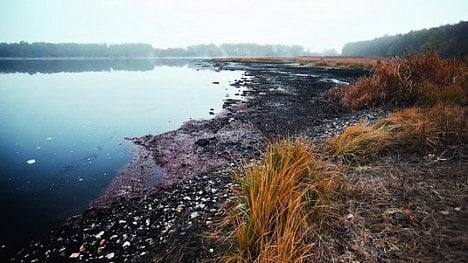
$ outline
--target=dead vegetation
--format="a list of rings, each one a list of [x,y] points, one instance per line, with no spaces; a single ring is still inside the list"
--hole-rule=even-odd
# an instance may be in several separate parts
[[[372,76],[360,79],[353,85],[331,91],[347,109],[357,109],[376,106],[409,107],[398,111],[372,125],[362,122],[347,128],[342,133],[326,141],[322,153],[301,141],[286,140],[269,145],[261,162],[248,165],[239,175],[238,203],[227,220],[233,228],[231,242],[235,246],[226,259],[231,262],[385,262],[393,261],[418,262],[464,261],[468,246],[466,206],[468,189],[466,158],[465,154],[468,137],[466,99],[467,90],[466,65],[459,61],[439,59],[433,52],[377,63]],[[337,159],[348,164],[346,177],[341,173],[342,169],[329,161]],[[404,154],[408,160],[400,161],[400,154]]]
[[[374,155],[380,153],[385,150],[390,150],[399,151],[410,148],[412,152],[424,152],[437,149],[442,150],[449,145],[458,144],[465,144],[468,140],[468,130],[466,119],[468,113],[465,107],[453,106],[447,106],[437,105],[430,109],[410,108],[394,113],[373,125],[369,125],[364,122],[346,128],[343,133],[331,138],[327,142],[327,148],[330,153],[339,159],[354,162],[364,162]]]
[[[467,101],[468,84],[467,75],[467,67],[464,62],[453,59],[445,60],[440,59],[436,53],[429,52],[423,55],[409,55],[403,58],[393,58],[376,64],[370,77],[365,77],[361,78],[352,85],[337,88],[331,91],[332,95],[338,98],[341,104],[348,109],[359,109],[385,105],[397,107],[401,107],[417,105],[426,107],[441,103],[446,104],[455,104],[464,105]]]
[[[364,69],[368,69],[369,70],[376,66],[379,60],[381,60],[384,58],[370,57],[355,57],[357,56],[341,57],[343,56],[337,57],[331,56],[329,57],[238,57],[224,58],[214,59],[214,61],[227,62],[237,62],[260,63],[298,63],[307,66],[315,67],[334,68]]]
[[[465,161],[454,161],[435,159],[417,159],[410,158],[404,162],[393,158],[384,158],[365,166],[357,166],[348,173],[350,189],[343,197],[343,218],[336,222],[336,227],[342,226],[348,234],[346,239],[339,238],[344,252],[336,258],[337,262],[418,262],[464,262],[467,256],[468,238],[466,227],[468,223],[468,218],[466,204],[468,200],[467,183],[466,175],[468,171]]]
[[[313,153],[310,145],[304,141],[298,140],[294,141],[286,140],[269,145],[260,162],[251,164],[243,169],[238,175],[238,181],[240,185],[238,196],[238,206],[234,208],[227,222],[233,224],[234,250],[226,259],[230,262],[303,262],[313,258],[312,248],[317,245],[317,241],[322,239],[323,230],[333,216],[331,212],[333,200],[337,192],[344,187],[343,175],[338,167],[325,160],[319,154]]]

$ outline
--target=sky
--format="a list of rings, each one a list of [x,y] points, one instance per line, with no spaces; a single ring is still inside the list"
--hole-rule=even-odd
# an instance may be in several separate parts
[[[157,48],[184,47],[197,44],[246,43],[271,44],[297,44],[314,51],[333,49],[340,51],[345,43],[400,33],[468,20],[468,0],[293,0],[118,0],[0,0],[0,42],[17,42],[21,41],[62,43],[66,42],[87,43],[148,43]]]

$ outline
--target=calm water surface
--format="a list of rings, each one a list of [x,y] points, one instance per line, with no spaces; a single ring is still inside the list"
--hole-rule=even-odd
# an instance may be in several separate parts
[[[178,128],[185,121],[192,119],[208,119],[210,108],[219,113],[225,96],[233,97],[238,90],[228,84],[243,75],[241,71],[228,71],[216,72],[191,63],[182,63],[154,61],[120,61],[115,65],[107,61],[52,61],[14,62],[0,63],[0,191],[1,195],[0,202],[0,245],[10,246],[42,233],[65,218],[81,211],[104,190],[118,170],[130,160],[130,145],[123,138],[127,136],[141,136],[147,134],[157,134]]]

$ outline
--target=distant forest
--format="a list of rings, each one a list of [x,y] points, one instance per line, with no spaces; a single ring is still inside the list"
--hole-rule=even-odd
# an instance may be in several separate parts
[[[155,56],[162,57],[217,57],[240,56],[299,56],[308,55],[309,53],[305,51],[304,47],[297,45],[262,45],[250,43],[244,43],[240,44],[223,44],[218,46],[213,44],[205,45],[206,44],[190,46],[184,49],[185,48],[155,49]]]
[[[33,43],[21,42],[19,43],[0,43],[0,57],[7,58],[114,58],[123,57],[127,58],[132,57],[209,57],[232,56],[292,56],[315,55],[335,55],[338,53],[333,50],[326,51],[322,53],[308,53],[302,46],[296,45],[262,45],[246,43],[247,44],[224,44],[217,46],[213,44],[207,45],[196,45],[182,48],[155,49],[149,44],[120,44],[116,45],[98,44],[88,44],[66,43],[61,44],[45,43]]]
[[[41,43],[28,43],[23,41],[19,43],[0,43],[0,57],[7,58],[61,58],[98,57],[143,57],[152,56],[154,51],[153,47],[148,44],[119,44],[115,45],[99,44],[84,44],[70,43],[56,44],[39,42]]]
[[[461,22],[454,25],[446,25],[438,27],[408,32],[410,33],[381,37],[371,40],[355,42],[345,44],[342,50],[342,56],[401,56],[407,53],[420,52],[424,52],[429,49],[436,51],[440,56],[445,58],[462,56],[468,54],[468,22]]]

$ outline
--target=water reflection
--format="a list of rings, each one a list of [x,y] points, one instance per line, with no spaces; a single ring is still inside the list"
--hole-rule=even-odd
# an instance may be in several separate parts
[[[229,84],[242,77],[242,71],[227,71],[197,70],[209,67],[203,62],[190,63],[186,60],[169,60],[42,60],[2,61],[3,72],[24,72],[13,74],[0,74],[0,111],[2,115],[0,126],[0,208],[3,213],[0,220],[0,245],[18,246],[33,237],[44,233],[52,226],[67,217],[80,212],[105,189],[120,168],[130,160],[130,145],[122,138],[161,133],[178,128],[182,123],[190,119],[206,119],[211,117],[210,108],[216,113],[221,112],[224,98],[238,98],[239,89]],[[54,74],[33,74],[38,72]]]
[[[12,59],[0,60],[0,73],[27,73],[31,74],[42,73],[58,73],[95,72],[114,71],[112,70],[123,71],[151,71],[158,66],[182,67],[186,66],[191,67],[196,66],[191,59],[171,59],[166,59],[24,59]]]

